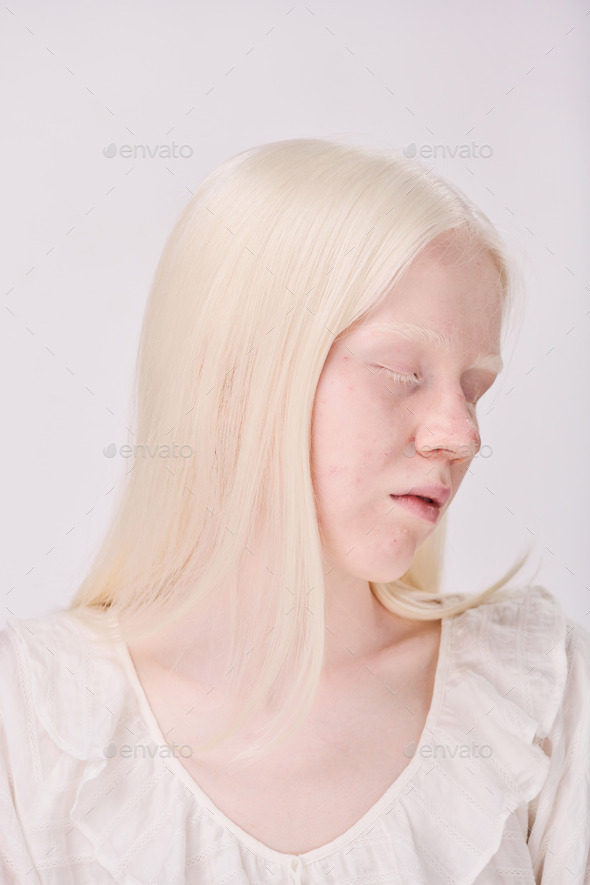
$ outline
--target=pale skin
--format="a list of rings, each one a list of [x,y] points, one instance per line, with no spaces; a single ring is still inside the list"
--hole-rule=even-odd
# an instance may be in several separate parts
[[[463,255],[461,250],[442,241],[428,247],[388,294],[383,304],[349,334],[333,344],[320,376],[314,403],[311,460],[326,562],[326,657],[320,685],[311,712],[293,737],[258,762],[229,771],[228,762],[247,740],[246,731],[209,753],[184,759],[182,763],[213,803],[235,824],[263,844],[283,853],[299,854],[329,843],[354,825],[386,791],[410,761],[403,748],[420,738],[431,702],[440,638],[440,622],[403,619],[385,610],[370,591],[369,581],[394,581],[406,572],[418,548],[436,526],[396,505],[390,494],[404,494],[413,486],[436,483],[451,489],[447,510],[480,444],[475,402],[493,383],[500,365],[501,289],[497,268],[488,253]],[[173,734],[176,744],[192,744],[201,738],[185,715],[199,693],[207,698],[199,708],[203,721],[215,714],[215,693],[205,694],[205,685],[223,684],[223,674],[216,671],[212,637],[222,635],[225,615],[212,609],[195,620],[185,619],[170,632],[163,631],[158,639],[128,645],[146,696],[164,734]],[[420,324],[449,339],[452,350],[439,350],[431,343],[416,343],[381,324]],[[179,642],[190,644],[190,655],[174,678],[165,671]],[[262,710],[252,724],[260,725],[273,714]],[[253,592],[244,574],[242,592]]]

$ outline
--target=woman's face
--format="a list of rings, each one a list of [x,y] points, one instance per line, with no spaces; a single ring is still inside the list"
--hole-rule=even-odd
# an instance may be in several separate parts
[[[391,582],[406,572],[419,545],[432,533],[448,507],[480,445],[475,402],[491,386],[500,370],[501,288],[498,270],[487,252],[476,255],[439,238],[416,259],[379,308],[330,349],[318,383],[313,409],[311,459],[313,480],[324,550],[329,564],[344,572],[372,582]],[[420,501],[416,494],[439,497],[440,507]]]

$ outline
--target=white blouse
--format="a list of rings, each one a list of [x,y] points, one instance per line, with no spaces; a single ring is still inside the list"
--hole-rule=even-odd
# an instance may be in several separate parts
[[[166,743],[148,703],[125,644],[96,647],[86,640],[91,629],[64,610],[33,619],[10,619],[0,634],[0,878],[1,885],[182,885],[287,885],[374,885],[378,883],[466,885],[496,885],[500,883],[574,885],[590,882],[590,633],[567,618],[556,599],[541,587],[529,587],[442,621],[441,642],[431,707],[417,748],[404,771],[365,815],[337,839],[297,856],[274,851],[232,823],[201,790]],[[125,744],[133,756],[116,751]]]

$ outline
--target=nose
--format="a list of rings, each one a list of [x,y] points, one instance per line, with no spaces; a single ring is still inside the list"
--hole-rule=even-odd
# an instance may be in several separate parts
[[[434,395],[416,415],[417,419],[415,435],[415,444],[416,452],[426,457],[441,453],[445,453],[449,460],[470,461],[477,453],[482,445],[474,409],[466,402],[462,391],[448,390]]]

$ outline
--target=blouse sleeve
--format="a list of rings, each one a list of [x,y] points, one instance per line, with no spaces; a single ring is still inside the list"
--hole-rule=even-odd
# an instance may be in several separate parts
[[[590,881],[590,634],[578,624],[566,619],[567,675],[561,705],[548,735],[536,741],[550,759],[547,778],[539,794],[529,805],[529,834],[528,843],[537,885],[555,885],[566,882],[570,885],[588,885]]]
[[[22,697],[25,689],[19,674],[18,662],[6,627],[0,633],[0,882],[4,885],[38,885],[40,880],[30,853],[18,813],[18,792],[19,768],[23,766],[26,750],[31,738],[24,713]]]

